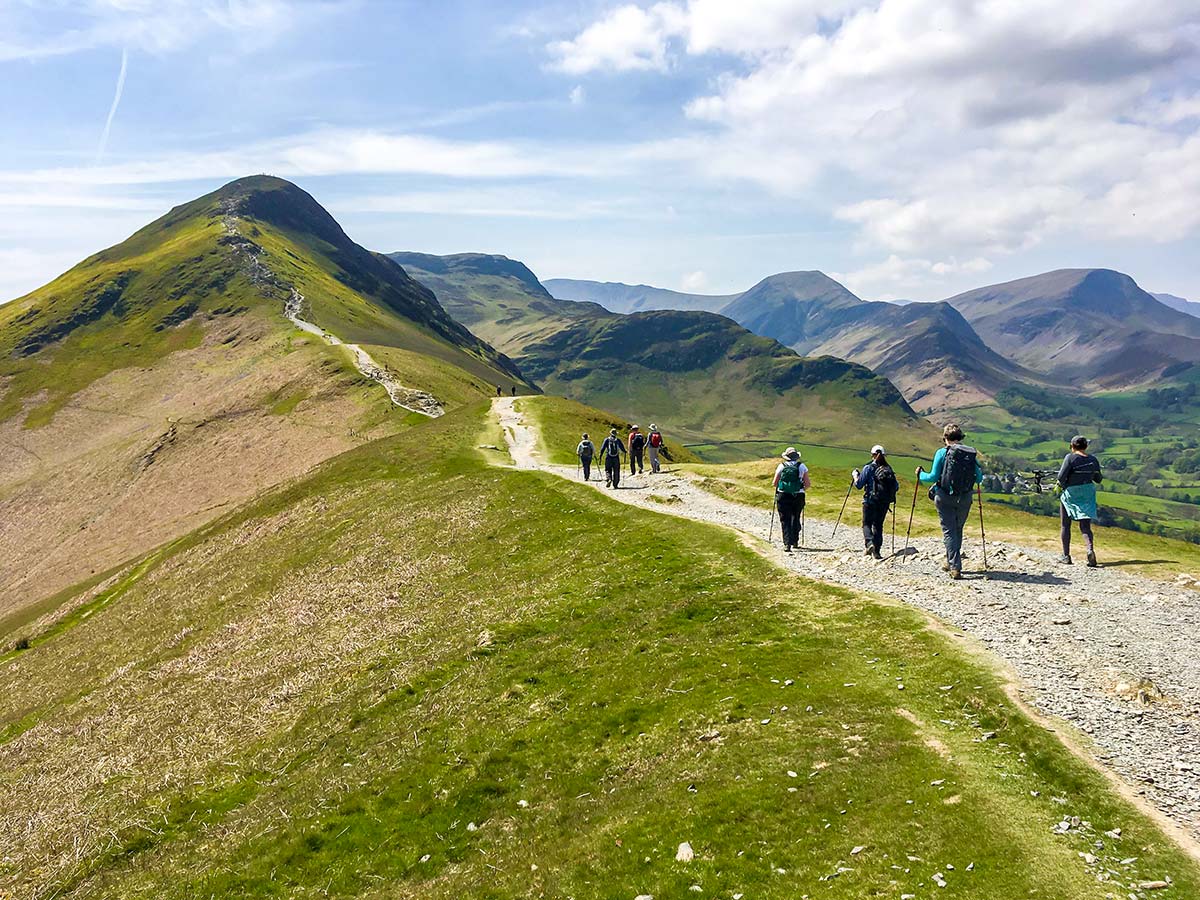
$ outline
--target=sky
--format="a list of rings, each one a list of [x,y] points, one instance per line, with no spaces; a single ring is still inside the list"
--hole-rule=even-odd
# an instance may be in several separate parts
[[[701,293],[733,293],[774,272],[820,268],[866,299],[941,299],[966,289],[1065,267],[1109,267],[1130,273],[1144,288],[1200,299],[1200,4],[1186,0],[684,0],[639,3],[479,0],[0,0],[0,301],[22,295],[165,212],[238,176],[265,172],[291,179],[314,195],[359,243],[380,251],[494,252],[522,260],[539,275],[643,283]]]

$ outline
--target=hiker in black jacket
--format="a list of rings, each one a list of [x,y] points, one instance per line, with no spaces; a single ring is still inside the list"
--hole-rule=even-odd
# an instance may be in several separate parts
[[[640,431],[637,424],[631,426],[628,438],[629,443],[628,454],[631,475],[642,474],[645,442],[645,437]]]
[[[898,491],[898,482],[894,472],[888,463],[884,448],[877,444],[871,449],[872,459],[861,471],[855,469],[852,474],[854,488],[863,490],[862,511],[862,525],[865,549],[864,554],[880,560],[886,517]]]
[[[604,460],[606,476],[606,487],[617,488],[621,477],[621,463],[620,454],[628,452],[617,434],[617,430],[613,428],[602,444],[600,452]]]

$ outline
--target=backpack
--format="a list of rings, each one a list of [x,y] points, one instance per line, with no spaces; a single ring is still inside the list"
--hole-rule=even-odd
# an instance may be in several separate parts
[[[634,451],[639,451],[644,447],[645,441],[645,437],[639,432],[630,439],[630,448]]]
[[[973,448],[962,444],[953,444],[947,448],[942,471],[938,486],[951,494],[970,494],[974,489],[976,482],[977,451]]]
[[[606,438],[602,446],[602,450],[608,459],[619,458],[620,452],[620,446],[618,438],[610,437]]]
[[[595,454],[595,449],[593,444],[590,440],[581,442],[578,453],[581,459],[586,460],[592,459]]]
[[[899,483],[891,466],[884,465],[876,468],[868,498],[871,503],[879,502],[889,506],[894,503],[899,490]]]
[[[661,433],[657,431],[650,432],[649,443],[651,447],[657,448],[662,447],[663,441]]]
[[[777,489],[780,492],[790,494],[799,494],[803,489],[803,479],[800,469],[801,463],[797,461],[784,462]]]

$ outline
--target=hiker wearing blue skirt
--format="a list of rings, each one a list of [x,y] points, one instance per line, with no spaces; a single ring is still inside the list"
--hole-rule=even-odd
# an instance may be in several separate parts
[[[1088,451],[1089,442],[1083,435],[1076,435],[1071,442],[1071,449],[1064,459],[1058,475],[1058,485],[1060,493],[1060,522],[1063,553],[1060,562],[1069,565],[1073,563],[1070,554],[1073,521],[1077,521],[1087,549],[1087,565],[1094,568],[1098,565],[1094,547],[1092,521],[1097,515],[1097,494],[1096,485],[1103,481],[1100,461]]]

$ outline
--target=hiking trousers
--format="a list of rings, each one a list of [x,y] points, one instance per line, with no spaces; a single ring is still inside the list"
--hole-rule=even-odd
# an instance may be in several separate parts
[[[652,473],[659,473],[660,471],[659,452],[660,448],[650,445],[648,449],[649,460]]]
[[[1060,503],[1060,526],[1063,555],[1069,557],[1072,537],[1072,521],[1078,521],[1080,531],[1084,538],[1088,554],[1094,552],[1094,539],[1091,519],[1083,519],[1073,520],[1065,505]]]
[[[606,456],[605,461],[606,480],[614,488],[618,487],[621,475],[621,462],[619,456]]]
[[[643,470],[643,448],[631,448],[629,454],[629,458],[631,470],[631,475],[637,474]]]
[[[879,502],[864,502],[862,506],[862,526],[865,548],[879,551],[883,544],[886,519],[890,508],[890,504]]]
[[[583,475],[583,480],[587,481],[590,480],[590,473],[592,461],[592,457],[580,457]]]
[[[973,493],[951,494],[939,486],[935,490],[935,504],[944,538],[946,557],[950,570],[962,572],[962,555],[963,532],[968,520],[973,500]]]
[[[794,547],[799,545],[799,538],[801,523],[801,514],[805,505],[805,496],[803,492],[794,494],[776,491],[776,507],[780,521],[781,531],[785,546]]]

